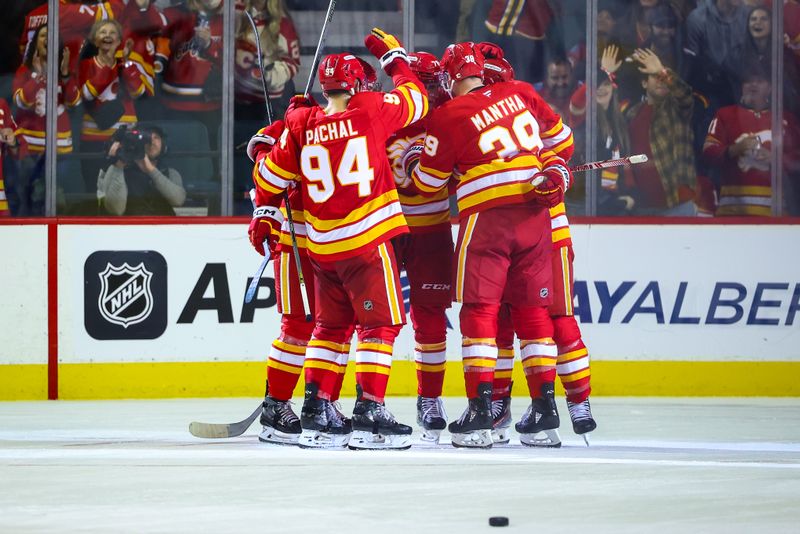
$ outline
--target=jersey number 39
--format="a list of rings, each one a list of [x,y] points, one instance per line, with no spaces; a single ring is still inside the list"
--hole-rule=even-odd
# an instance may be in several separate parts
[[[336,186],[336,180],[341,186],[358,185],[358,197],[365,197],[370,194],[372,182],[374,178],[374,170],[370,165],[366,137],[361,136],[349,139],[345,146],[342,156],[335,174],[335,181],[329,149],[321,145],[307,145],[303,147],[301,154],[301,169],[303,174],[309,182],[307,186],[309,197],[316,203],[326,202],[334,193]]]

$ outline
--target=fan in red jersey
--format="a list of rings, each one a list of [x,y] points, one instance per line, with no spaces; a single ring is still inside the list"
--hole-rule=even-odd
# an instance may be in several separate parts
[[[591,390],[589,356],[573,313],[573,262],[574,256],[565,203],[561,202],[558,206],[550,208],[553,248],[552,262],[553,284],[553,301],[548,310],[554,329],[553,339],[558,349],[557,373],[566,391],[567,403],[574,430],[579,436],[595,430],[596,423],[592,415],[589,400]],[[493,429],[493,444],[508,443],[510,423],[511,381],[514,358],[514,330],[511,320],[510,307],[505,303],[499,312],[497,341],[498,357],[494,375],[492,401]],[[484,64],[484,82],[489,85],[514,79],[513,67],[504,59],[502,50],[490,43],[479,43],[481,50],[494,56]],[[552,150],[565,161],[569,159],[572,152],[572,142],[567,131],[561,131],[549,136],[545,133],[540,134],[545,148]]]
[[[411,232],[394,238],[392,243],[400,266],[405,268],[410,286],[410,315],[415,337],[415,362],[418,381],[417,421],[422,427],[422,440],[438,443],[439,435],[446,425],[446,416],[441,398],[446,362],[446,339],[447,319],[444,311],[451,306],[452,261],[453,247],[449,208],[449,197],[447,189],[443,189],[434,196],[422,196],[406,187],[411,181],[403,169],[403,159],[409,148],[424,139],[427,117],[396,132],[387,142],[387,152],[398,190],[403,212]],[[426,86],[432,108],[450,98],[444,89],[443,73],[439,60],[429,52],[409,53],[410,67]]]
[[[25,155],[25,148],[24,139],[19,134],[19,129],[12,116],[10,108],[5,99],[0,98],[0,161],[4,160],[6,155],[9,154],[13,157],[18,158]],[[11,215],[9,204],[6,194],[2,165],[0,165],[0,217]]]
[[[394,340],[405,320],[398,271],[390,239],[408,231],[384,147],[391,133],[426,116],[428,103],[425,88],[409,68],[406,53],[396,38],[375,28],[364,42],[396,84],[391,93],[362,92],[363,67],[351,53],[325,56],[319,67],[319,81],[328,102],[324,109],[314,106],[299,106],[287,112],[284,131],[270,153],[259,162],[254,170],[257,207],[250,232],[251,241],[258,247],[265,239],[274,244],[281,218],[272,207],[279,206],[282,191],[296,183],[301,190],[307,234],[307,244],[315,275],[316,323],[305,357],[306,399],[301,412],[302,434],[298,444],[308,447],[348,445],[352,448],[409,448],[411,427],[398,423],[386,409],[384,399],[391,363]],[[342,363],[339,348],[348,341],[352,323],[358,324],[358,344],[356,352],[356,376],[358,395],[352,421],[337,416],[332,403]]]
[[[502,82],[483,88],[484,56],[473,42],[449,46],[442,59],[454,99],[437,108],[431,115],[419,162],[409,158],[406,166],[415,186],[422,193],[433,194],[447,187],[451,180],[455,185],[460,224],[455,256],[456,260],[453,297],[463,304],[460,315],[465,382],[469,404],[462,417],[449,425],[454,446],[492,447],[492,384],[497,355],[497,315],[502,301],[509,300],[520,343],[533,405],[517,427],[524,438],[545,430],[553,432],[559,424],[553,393],[557,353],[547,307],[552,302],[551,233],[547,208],[558,206],[571,179],[570,173],[559,153],[570,156],[571,132],[528,84],[516,81]],[[543,137],[555,141],[553,148],[544,148]]]

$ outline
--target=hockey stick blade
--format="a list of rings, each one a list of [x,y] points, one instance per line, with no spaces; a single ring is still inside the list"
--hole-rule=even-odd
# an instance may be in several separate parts
[[[235,437],[239,436],[246,432],[261,412],[262,408],[261,403],[248,418],[238,422],[229,424],[220,424],[196,422],[191,422],[189,426],[189,432],[195,437],[207,439],[213,439]]]
[[[248,304],[252,301],[258,289],[259,283],[265,269],[271,258],[271,255],[265,255],[265,256],[258,268],[256,272],[255,272],[246,292],[244,302]]]

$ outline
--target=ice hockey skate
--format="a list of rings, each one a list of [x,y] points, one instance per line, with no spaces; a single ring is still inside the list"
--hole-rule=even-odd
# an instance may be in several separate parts
[[[396,421],[393,415],[386,409],[385,404],[363,398],[363,389],[357,385],[357,399],[353,411],[352,424],[353,432],[348,444],[349,448],[355,450],[375,450],[382,449],[403,450],[411,447],[412,439],[412,428]]]
[[[453,446],[468,448],[492,448],[492,423],[491,402],[492,384],[487,382],[478,385],[478,397],[468,399],[468,406],[459,419],[449,424],[448,428],[450,432]]]
[[[510,410],[511,398],[510,394],[497,400],[492,400],[491,406],[492,424],[492,430],[491,432],[493,444],[498,445],[504,445],[509,443],[511,435],[511,423],[512,419]]]
[[[441,397],[434,398],[418,396],[417,401],[417,422],[422,428],[421,440],[424,442],[438,444],[441,432],[447,427],[446,414]]]
[[[260,418],[260,422],[263,428],[258,437],[262,442],[284,445],[296,445],[301,434],[302,430],[300,420],[291,408],[291,401],[281,401],[267,396],[262,404],[262,410]]]
[[[345,448],[352,432],[351,421],[342,415],[336,408],[335,404],[329,400],[321,399],[317,397],[318,386],[314,383],[306,384],[305,399],[301,412],[300,420],[302,431],[297,444],[302,448]]]
[[[541,390],[542,396],[533,400],[520,421],[516,423],[515,428],[520,434],[520,441],[525,445],[536,447],[561,447],[561,441],[557,430],[560,424],[557,408],[554,396],[554,385],[551,381],[542,385]]]
[[[575,434],[582,436],[587,446],[589,446],[589,442],[587,434],[596,429],[597,425],[592,415],[589,399],[587,398],[579,403],[573,403],[567,400],[567,405]]]

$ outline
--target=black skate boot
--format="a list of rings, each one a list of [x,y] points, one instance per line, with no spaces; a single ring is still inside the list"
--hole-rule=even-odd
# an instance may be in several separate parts
[[[289,400],[283,401],[267,396],[262,404],[262,412],[260,418],[260,422],[263,428],[262,432],[259,435],[259,441],[284,445],[296,445],[301,434],[302,430],[299,417],[293,411]]]
[[[567,400],[567,404],[574,431],[577,434],[582,436],[587,446],[589,446],[588,433],[596,429],[597,425],[592,415],[588,396],[585,400],[579,403],[573,403]]]
[[[342,448],[346,446],[352,432],[351,422],[337,411],[334,403],[328,400],[318,398],[318,386],[313,383],[307,383],[305,391],[305,400],[301,412],[300,420],[302,431],[297,444],[302,448]]]
[[[348,444],[349,448],[355,450],[365,450],[388,449],[401,450],[411,448],[412,427],[397,422],[392,414],[386,409],[385,404],[363,398],[363,389],[357,385],[357,399],[354,407],[352,421],[353,432]]]
[[[493,444],[498,445],[508,444],[510,440],[511,414],[510,409],[511,399],[510,395],[492,401],[491,408],[491,412],[493,420],[491,433]]]
[[[515,428],[520,434],[520,441],[525,445],[536,447],[552,447],[556,448],[561,446],[561,441],[557,430],[560,424],[557,408],[554,396],[554,382],[543,383],[541,389],[541,397],[534,399],[520,421],[516,423]]]
[[[468,399],[468,406],[459,419],[449,424],[448,429],[450,433],[453,446],[469,448],[492,448],[492,420],[491,405],[492,383],[487,382],[478,384],[478,397]]]
[[[447,426],[446,415],[441,397],[426,397],[418,396],[417,401],[417,422],[422,428],[421,441],[438,444],[441,432]]]

